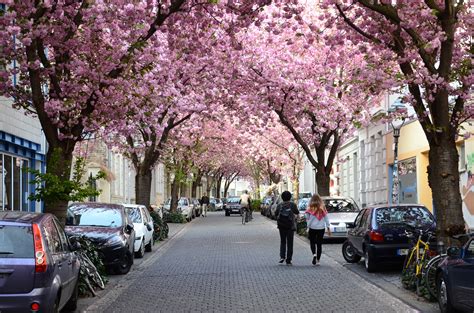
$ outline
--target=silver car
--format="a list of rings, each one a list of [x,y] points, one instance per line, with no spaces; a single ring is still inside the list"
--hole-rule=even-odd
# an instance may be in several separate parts
[[[332,197],[328,196],[326,197],[322,197],[328,212],[328,217],[330,224],[330,229],[332,233],[332,237],[347,238],[347,230],[346,223],[350,223],[354,222],[354,221],[360,210],[360,209],[356,203],[352,198],[346,197]],[[325,237],[328,235],[325,233]]]

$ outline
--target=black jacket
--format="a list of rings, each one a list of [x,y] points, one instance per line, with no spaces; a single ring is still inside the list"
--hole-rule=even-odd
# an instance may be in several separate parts
[[[209,204],[210,202],[210,201],[209,197],[205,196],[204,195],[201,199],[201,204]]]

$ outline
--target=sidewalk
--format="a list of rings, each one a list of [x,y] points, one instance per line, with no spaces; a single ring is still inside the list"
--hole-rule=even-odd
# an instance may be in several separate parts
[[[74,312],[92,312],[96,303],[97,303],[102,299],[110,296],[109,293],[122,287],[129,281],[131,277],[141,272],[154,260],[156,256],[160,254],[166,250],[170,241],[185,228],[189,224],[184,224],[168,223],[169,231],[168,238],[165,240],[160,242],[156,242],[151,253],[145,253],[144,257],[140,259],[135,258],[134,263],[129,273],[125,275],[111,275],[107,277],[109,281],[106,286],[105,290],[97,290],[97,296],[95,297],[79,298],[77,310]]]

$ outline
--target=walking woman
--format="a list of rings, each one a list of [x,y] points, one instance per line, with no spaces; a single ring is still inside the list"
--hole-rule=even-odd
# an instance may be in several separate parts
[[[328,213],[325,207],[324,203],[319,195],[315,194],[310,200],[307,211],[305,213],[305,217],[307,222],[307,226],[309,230],[308,236],[310,241],[310,247],[313,254],[312,265],[319,265],[319,263],[322,251],[322,245],[324,233],[326,228],[329,236],[331,236],[329,219],[327,215]]]

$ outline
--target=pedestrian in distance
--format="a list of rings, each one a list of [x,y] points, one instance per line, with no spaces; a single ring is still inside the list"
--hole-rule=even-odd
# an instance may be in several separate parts
[[[299,213],[298,209],[295,203],[291,201],[292,196],[289,191],[284,191],[281,195],[283,202],[279,204],[276,209],[275,214],[277,218],[277,226],[279,230],[280,236],[280,259],[279,263],[281,264],[286,261],[286,265],[292,265],[293,245],[294,238],[294,234],[296,230],[296,220],[295,216]]]
[[[305,217],[309,231],[308,232],[308,237],[310,241],[310,247],[313,254],[312,265],[319,265],[320,260],[322,251],[322,244],[325,231],[327,227],[328,235],[331,236],[330,225],[329,220],[327,215],[328,213],[326,209],[323,201],[319,195],[315,194],[311,198],[308,205],[308,208],[305,213]]]
[[[207,217],[207,212],[210,201],[209,197],[205,194],[204,194],[201,199],[202,211],[202,215],[203,217]]]

